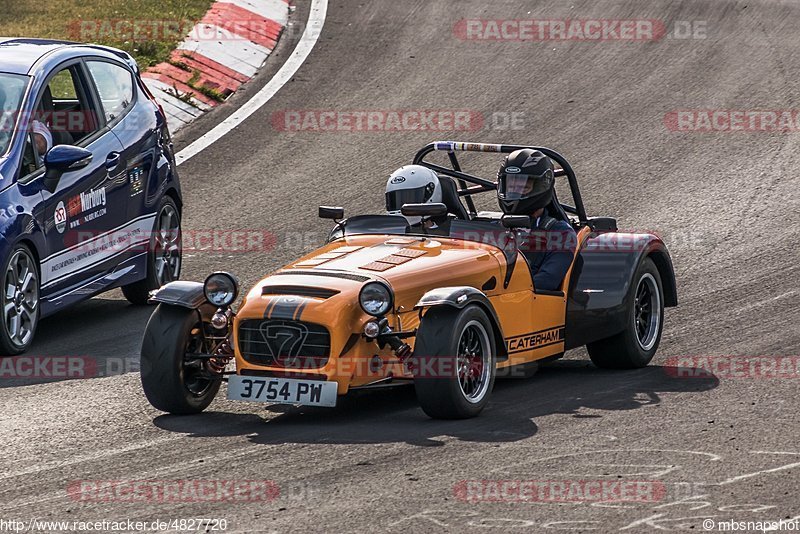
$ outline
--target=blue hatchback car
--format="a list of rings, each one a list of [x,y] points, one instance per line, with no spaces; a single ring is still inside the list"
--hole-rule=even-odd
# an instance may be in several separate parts
[[[33,341],[39,319],[106,290],[121,287],[127,299],[136,304],[146,303],[149,291],[179,277],[181,266],[180,222],[182,202],[172,145],[165,114],[141,81],[135,61],[127,53],[108,47],[45,40],[0,38],[0,283],[0,356],[23,353]]]

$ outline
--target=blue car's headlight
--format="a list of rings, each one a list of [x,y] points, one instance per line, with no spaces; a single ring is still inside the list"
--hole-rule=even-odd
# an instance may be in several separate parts
[[[393,296],[391,290],[384,284],[380,282],[369,282],[362,287],[359,296],[359,304],[366,313],[373,316],[380,317],[384,315],[392,308],[393,300]]]
[[[215,272],[208,276],[204,284],[204,292],[207,299],[212,305],[219,307],[228,306],[233,303],[238,295],[239,288],[237,279],[232,274],[225,272]]]

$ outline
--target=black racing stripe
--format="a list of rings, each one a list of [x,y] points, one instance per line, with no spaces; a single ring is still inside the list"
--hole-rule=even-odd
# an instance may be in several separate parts
[[[300,320],[301,315],[308,302],[307,300],[303,300],[300,305],[299,305],[295,314],[293,318],[295,320]]]
[[[277,302],[278,301],[274,299],[269,302],[268,303],[265,309],[264,314],[264,318],[270,318],[270,314],[273,307],[274,307]]]
[[[293,299],[288,302],[284,299],[278,299],[277,301],[270,311],[268,319],[293,319],[296,311],[300,305],[299,299]]]

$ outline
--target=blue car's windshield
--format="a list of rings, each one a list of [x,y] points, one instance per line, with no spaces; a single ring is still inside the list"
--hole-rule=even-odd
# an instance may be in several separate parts
[[[8,150],[17,121],[24,93],[29,80],[27,76],[14,74],[0,73],[0,156],[3,156]]]

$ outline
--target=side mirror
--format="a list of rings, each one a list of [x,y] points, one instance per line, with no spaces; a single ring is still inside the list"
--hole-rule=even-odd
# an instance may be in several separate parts
[[[340,207],[319,206],[318,216],[323,219],[340,220],[344,218],[344,208]]]
[[[61,177],[64,172],[82,169],[91,163],[93,156],[91,152],[83,148],[70,145],[57,145],[48,151],[44,157],[44,161],[46,170],[44,180],[44,185],[49,192],[54,192]]]
[[[503,226],[509,229],[527,228],[531,228],[531,217],[524,215],[504,215],[501,219]]]
[[[413,204],[404,204],[401,208],[401,215],[415,217],[439,217],[446,216],[448,212],[446,205],[442,203],[417,203]]]

